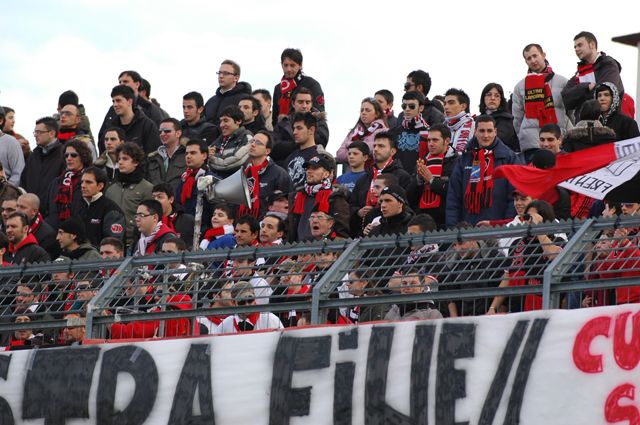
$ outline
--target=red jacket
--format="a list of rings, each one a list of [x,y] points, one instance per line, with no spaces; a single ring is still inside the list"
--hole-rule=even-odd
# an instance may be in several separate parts
[[[607,279],[637,277],[640,284],[640,254],[640,250],[638,247],[627,240],[617,241],[613,244],[612,249],[605,261],[599,264],[596,269],[599,274],[600,279]],[[635,303],[640,302],[640,285],[633,287],[621,287],[616,289],[616,300],[617,304]]]

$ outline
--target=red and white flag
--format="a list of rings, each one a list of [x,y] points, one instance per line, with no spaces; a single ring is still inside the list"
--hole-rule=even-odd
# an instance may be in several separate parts
[[[541,169],[528,165],[504,165],[496,168],[494,174],[495,178],[506,178],[518,190],[536,199],[541,199],[553,203],[559,198],[555,189],[557,185],[596,199],[603,199],[607,193],[629,180],[640,170],[640,136],[632,139],[610,143],[566,154],[560,154],[556,156],[556,165],[548,169]]]

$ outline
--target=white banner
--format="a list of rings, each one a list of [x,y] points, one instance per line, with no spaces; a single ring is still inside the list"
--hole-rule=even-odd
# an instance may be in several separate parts
[[[0,354],[0,423],[4,424],[232,424],[480,424],[566,425],[603,424],[639,424],[640,403],[635,394],[636,385],[640,385],[640,305],[623,306],[566,311],[544,311],[503,316],[373,324],[350,327],[323,327],[248,334],[9,352]]]
[[[608,166],[594,171],[590,173],[574,177],[559,184],[561,187],[593,198],[602,200],[611,191],[634,177],[640,170],[640,157],[635,157],[632,159],[618,160],[612,163]]]

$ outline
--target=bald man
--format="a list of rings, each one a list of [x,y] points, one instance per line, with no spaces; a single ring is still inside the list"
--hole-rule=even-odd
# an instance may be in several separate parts
[[[51,258],[57,258],[60,253],[60,247],[56,239],[56,232],[43,218],[39,211],[40,205],[40,199],[35,193],[28,193],[20,196],[17,202],[17,210],[24,213],[28,218],[30,227],[29,232],[34,235],[40,246],[48,253]]]

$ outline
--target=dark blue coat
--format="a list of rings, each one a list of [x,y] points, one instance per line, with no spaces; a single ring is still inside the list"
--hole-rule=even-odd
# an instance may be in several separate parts
[[[470,178],[473,156],[473,150],[479,145],[475,136],[470,142],[470,146],[457,161],[449,181],[446,206],[446,227],[452,227],[462,220],[475,225],[480,220],[495,220],[508,218],[516,215],[512,194],[514,187],[505,179],[495,179],[493,187],[492,203],[490,207],[481,207],[479,214],[472,214],[467,211],[464,205],[464,195]],[[494,142],[494,171],[499,165],[512,164],[518,164],[519,160],[514,152],[505,145],[497,136]]]

